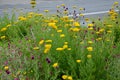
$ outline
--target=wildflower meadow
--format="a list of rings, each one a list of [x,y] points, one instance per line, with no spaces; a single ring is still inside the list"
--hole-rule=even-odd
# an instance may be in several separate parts
[[[66,5],[64,4],[57,6],[57,12],[54,14],[49,14],[50,10],[44,10],[43,13],[33,12],[28,12],[24,14],[17,16],[16,17],[14,13],[10,18],[7,13],[2,17],[0,19],[0,75],[0,80],[120,80],[120,15],[119,11],[116,11],[116,9],[119,10],[118,2],[114,2],[116,3],[113,3],[112,7],[107,14],[107,16],[100,18],[88,18],[84,16],[85,15],[81,13],[77,16],[74,10],[79,7],[73,6],[73,9],[74,13],[72,17],[68,15],[69,11]],[[30,2],[33,8],[33,10],[36,4],[35,0],[33,0]],[[84,12],[85,8],[81,8],[80,7],[79,12]],[[82,24],[80,21],[81,19],[83,22]]]

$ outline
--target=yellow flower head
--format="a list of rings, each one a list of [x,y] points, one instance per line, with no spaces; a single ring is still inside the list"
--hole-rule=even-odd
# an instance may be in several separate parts
[[[80,23],[78,22],[74,22],[73,25],[74,26],[78,27],[79,25],[80,27]]]
[[[80,63],[82,61],[80,60],[76,60],[77,63]]]
[[[93,27],[89,27],[88,30],[93,30]]]
[[[62,79],[65,79],[63,80],[67,79],[68,76],[66,75],[62,75]]]
[[[69,42],[65,42],[63,43],[67,45],[68,43]]]
[[[89,27],[93,27],[95,25],[91,23],[92,24],[88,24]]]
[[[62,32],[62,30],[57,30],[58,33]]]
[[[112,31],[110,30],[108,30],[107,33],[112,33]]]
[[[63,49],[69,48],[68,47],[68,45],[66,43],[63,47]]]
[[[57,51],[61,51],[65,49],[63,48],[56,48]]]
[[[87,58],[91,58],[93,56],[89,54],[88,56],[87,54]]]
[[[69,80],[73,80],[72,76],[68,76],[67,80],[68,79]]]
[[[89,20],[89,18],[85,18],[85,21],[88,22]]]
[[[61,34],[60,36],[61,38],[65,37],[65,34]]]
[[[10,67],[6,66],[5,65],[4,70],[9,70],[9,68]]]
[[[80,8],[80,10],[84,10],[84,8]]]
[[[8,29],[5,27],[1,29],[1,32],[6,31]]]
[[[17,18],[21,21],[26,21],[28,19],[24,17],[19,17]]]
[[[71,48],[66,49],[69,50],[71,50]]]
[[[92,44],[93,42],[92,41],[88,41],[88,44]]]
[[[115,1],[113,5],[114,5],[114,6],[119,4],[119,2]]]
[[[58,63],[54,63],[53,66],[55,68],[59,67],[58,66]]]
[[[50,43],[53,41],[51,40],[47,40],[44,42]]]
[[[87,47],[88,52],[89,51],[93,51],[93,47]]]
[[[5,39],[7,37],[5,36],[1,36],[0,39]]]
[[[45,13],[46,11],[46,13],[50,11],[48,10],[44,10]]]
[[[77,6],[72,6],[73,8],[77,8]]]
[[[80,28],[70,28],[70,30],[74,31],[72,32],[76,32],[80,31]]]
[[[99,32],[103,32],[105,30],[103,28],[99,30]]]
[[[100,37],[96,39],[101,40],[103,39]]]
[[[39,44],[42,45],[44,42],[44,40],[40,40]]]
[[[39,47],[34,47],[33,49],[35,50],[39,50]]]
[[[80,15],[81,17],[85,15],[81,13]]]
[[[50,49],[52,45],[50,44],[46,44],[45,47],[46,49]]]
[[[50,49],[46,48],[44,51],[45,54],[49,52]]]
[[[65,6],[65,4],[61,4],[61,6]]]
[[[30,4],[34,5],[35,3],[36,5],[36,1],[31,1]]]
[[[48,26],[53,27],[51,28],[57,29],[56,23],[52,22],[48,23]]]
[[[9,24],[5,27],[10,27],[12,25],[10,24]]]

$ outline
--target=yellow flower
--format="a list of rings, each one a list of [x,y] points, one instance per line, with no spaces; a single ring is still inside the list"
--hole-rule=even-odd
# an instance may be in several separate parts
[[[1,29],[1,32],[6,31],[8,29],[5,27]]]
[[[22,74],[26,75],[28,73],[26,71]]]
[[[80,16],[84,16],[84,14],[80,14]]]
[[[71,50],[71,48],[66,49],[69,50]]]
[[[55,34],[51,34],[52,38],[54,35]]]
[[[66,75],[62,75],[62,79],[67,79],[68,76]]]
[[[62,30],[57,30],[58,33],[62,32]]]
[[[87,29],[89,30],[93,30],[93,28],[91,27],[89,28]]]
[[[28,19],[24,17],[19,17],[17,18],[21,21],[24,21]]]
[[[93,27],[95,25],[91,23],[92,24],[88,24],[89,27]]]
[[[85,21],[88,22],[89,20],[89,18],[85,18]]]
[[[87,54],[87,58],[91,58],[93,56],[89,54],[88,56]]]
[[[73,80],[72,76],[68,76],[67,80],[68,79],[69,80]]]
[[[67,45],[68,43],[69,42],[65,42],[63,43]]]
[[[112,25],[107,25],[107,27],[111,27],[110,28],[114,26]]]
[[[77,8],[77,6],[72,6],[73,8]]]
[[[60,8],[60,6],[57,6],[57,8]]]
[[[80,31],[80,28],[70,28],[70,30],[74,31],[72,32],[76,32]]]
[[[42,45],[44,42],[44,40],[40,40],[39,44]]]
[[[88,44],[92,44],[93,42],[92,41],[88,41]]]
[[[58,63],[54,63],[53,66],[54,68],[58,67]]]
[[[67,47],[69,46],[65,44],[63,47],[63,49],[69,48]]]
[[[110,30],[108,30],[107,33],[112,33],[112,31]]]
[[[53,27],[51,28],[57,29],[56,23],[52,22],[48,23],[48,26]]]
[[[60,36],[61,38],[65,37],[65,34],[61,34]]]
[[[96,34],[100,34],[99,30],[98,32],[97,30]]]
[[[75,22],[74,21],[73,26],[77,26],[75,27],[80,26],[79,22]]]
[[[30,4],[34,5],[35,3],[36,5],[36,1],[31,1]]]
[[[93,47],[87,47],[88,52],[89,51],[93,51]]]
[[[61,4],[61,6],[65,6],[65,4]]]
[[[80,63],[82,61],[80,60],[76,60],[77,63]]]
[[[103,39],[99,37],[99,38],[96,39],[101,40]]]
[[[80,44],[84,44],[84,41],[81,41]]]
[[[53,22],[50,22],[49,24],[48,22],[48,26],[55,26],[57,24]]]
[[[12,25],[10,24],[9,24],[5,27],[10,27]]]
[[[84,10],[84,8],[80,8],[80,10]]]
[[[46,44],[45,47],[46,49],[50,49],[52,45],[50,44]]]
[[[39,47],[35,47],[32,49],[37,50],[39,49]]]
[[[9,70],[9,68],[10,67],[6,66],[5,65],[4,70]]]
[[[120,3],[116,1],[115,1],[113,5],[118,5]]]
[[[51,43],[53,41],[51,40],[46,40],[45,42]]]
[[[44,51],[44,53],[48,53],[49,51],[50,50],[46,48]]]
[[[41,14],[36,14],[39,16],[43,16],[43,14],[39,13]]]
[[[0,38],[3,39],[7,38],[5,37],[7,36],[1,36]]]
[[[103,32],[105,30],[103,28],[99,30],[99,32]]]
[[[65,49],[63,48],[56,48],[57,51],[61,51]]]
[[[50,11],[48,10],[44,10],[45,13],[46,11],[46,13]]]
[[[34,13],[35,12],[30,12],[27,14],[32,16]]]
[[[105,40],[109,42],[110,40],[111,39],[107,39]]]

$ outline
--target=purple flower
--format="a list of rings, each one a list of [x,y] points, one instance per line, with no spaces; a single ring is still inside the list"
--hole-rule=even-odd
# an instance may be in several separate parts
[[[31,58],[33,61],[34,57],[34,56],[32,56]]]
[[[14,80],[20,80],[18,78],[14,78]]]
[[[46,58],[47,63],[51,63],[51,60],[48,58]]]
[[[5,73],[10,74],[10,71],[8,70],[5,71],[7,72]]]

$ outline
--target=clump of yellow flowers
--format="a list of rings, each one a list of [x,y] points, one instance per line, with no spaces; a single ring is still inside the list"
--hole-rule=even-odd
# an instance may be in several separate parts
[[[31,0],[30,5],[31,3],[32,7],[33,9],[36,5],[36,0]]]
[[[72,76],[64,75],[62,75],[62,79],[65,80],[73,80]]]

